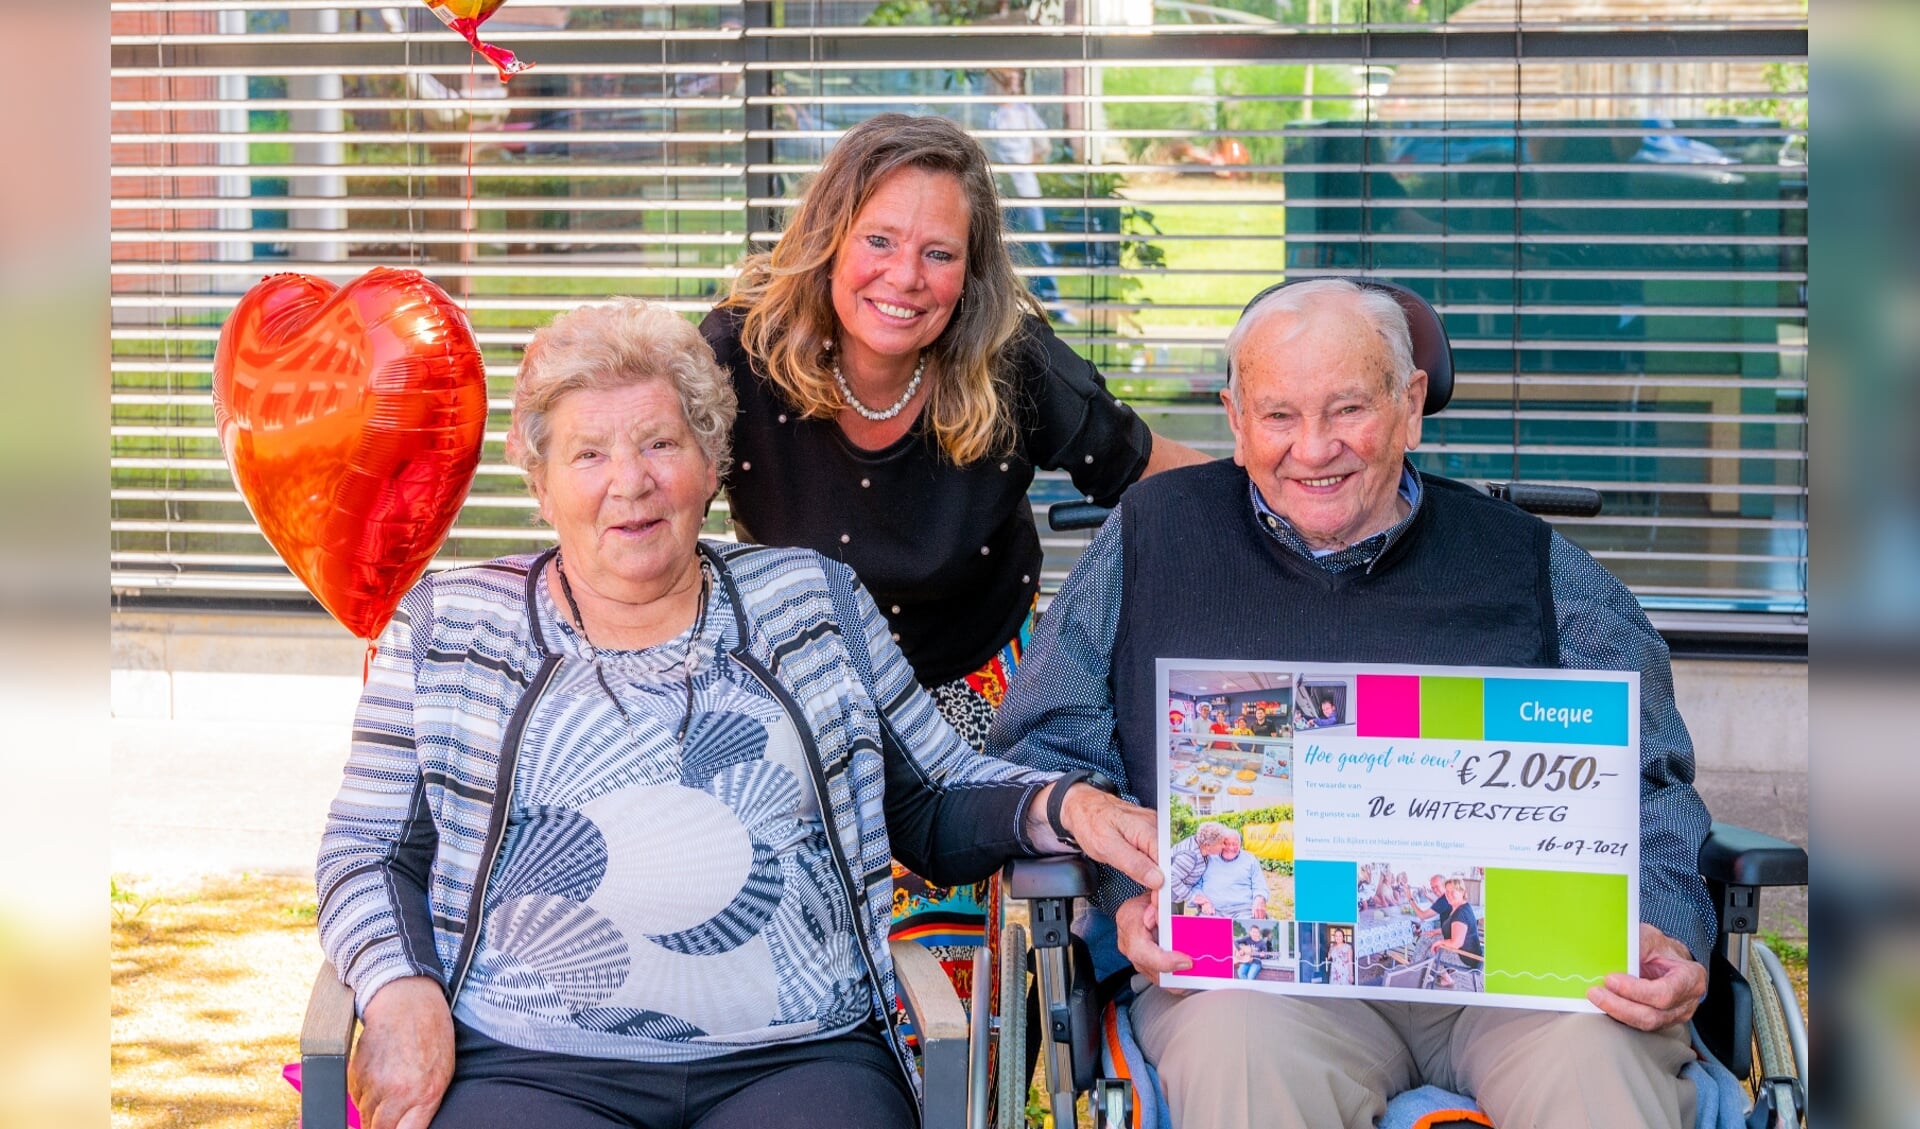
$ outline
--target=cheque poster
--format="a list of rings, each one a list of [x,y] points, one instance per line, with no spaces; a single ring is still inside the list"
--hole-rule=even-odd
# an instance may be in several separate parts
[[[1178,988],[1239,987],[1293,994],[1590,1011],[1585,992],[1610,972],[1638,969],[1639,689],[1637,672],[1617,672],[1160,659],[1158,665],[1161,848],[1170,885],[1160,903],[1162,943],[1193,958],[1192,970],[1163,980]]]

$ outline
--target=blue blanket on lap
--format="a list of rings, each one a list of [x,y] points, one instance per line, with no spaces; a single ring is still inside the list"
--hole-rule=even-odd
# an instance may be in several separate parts
[[[1743,1129],[1749,1104],[1747,1092],[1739,1080],[1707,1053],[1696,1036],[1694,1042],[1697,1060],[1684,1068],[1683,1075],[1694,1083],[1696,1092],[1695,1129]],[[1434,1086],[1423,1086],[1397,1096],[1389,1102],[1386,1113],[1378,1124],[1379,1129],[1424,1129],[1423,1118],[1435,1118],[1424,1125],[1444,1125],[1450,1120],[1468,1120],[1485,1124],[1492,1124],[1472,1099]]]

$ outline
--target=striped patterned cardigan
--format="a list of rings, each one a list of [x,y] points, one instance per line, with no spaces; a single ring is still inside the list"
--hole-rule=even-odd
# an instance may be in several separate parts
[[[519,733],[516,716],[525,713],[560,661],[585,658],[576,637],[539,624],[534,589],[549,554],[513,556],[428,577],[407,596],[381,638],[359,706],[343,784],[330,809],[317,867],[320,941],[361,1008],[389,981],[410,975],[432,976],[455,998],[476,944],[486,876],[499,862]],[[701,542],[735,613],[729,652],[784,704],[808,746],[842,891],[861,929],[877,1017],[891,1023],[895,988],[886,942],[891,902],[891,857],[942,884],[977,881],[1011,858],[1034,853],[1020,826],[1031,797],[1054,776],[979,755],[946,724],[891,639],[886,622],[849,569],[809,551]]]

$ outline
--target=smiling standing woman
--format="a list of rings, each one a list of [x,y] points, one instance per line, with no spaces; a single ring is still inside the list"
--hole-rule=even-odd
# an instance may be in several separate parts
[[[1043,558],[1027,494],[1037,468],[1066,470],[1081,493],[1109,504],[1141,476],[1203,459],[1197,452],[1162,438],[1108,392],[1098,370],[1059,340],[1016,273],[1002,238],[1002,216],[992,169],[980,145],[947,119],[888,113],[866,120],[835,143],[773,250],[745,260],[729,299],[707,316],[701,330],[732,378],[741,407],[734,431],[735,465],[725,481],[733,520],[743,540],[808,547],[851,566],[874,596],[917,677],[961,736],[981,747],[1030,630]],[[896,934],[921,940],[957,973],[987,930],[988,891],[932,888],[901,871]]]

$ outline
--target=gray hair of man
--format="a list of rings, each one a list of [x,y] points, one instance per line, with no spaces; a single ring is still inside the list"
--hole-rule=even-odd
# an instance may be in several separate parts
[[[1214,821],[1208,821],[1199,825],[1194,836],[1196,846],[1203,848],[1230,841],[1239,844],[1241,836],[1236,830]]]
[[[1282,313],[1302,315],[1334,298],[1353,299],[1363,317],[1380,338],[1388,370],[1382,374],[1390,394],[1397,398],[1404,392],[1415,368],[1412,356],[1411,332],[1405,311],[1390,292],[1358,285],[1346,279],[1318,279],[1279,286],[1254,302],[1242,315],[1226,339],[1225,349],[1229,370],[1228,395],[1237,407],[1237,389],[1241,350],[1253,329],[1270,316]]]
[[[618,298],[609,303],[582,306],[562,314],[534,334],[522,358],[515,384],[512,418],[506,441],[507,460],[521,469],[536,492],[545,467],[550,436],[549,414],[567,394],[581,390],[608,391],[660,379],[673,389],[704,458],[720,476],[729,470],[731,433],[738,403],[730,378],[720,369],[709,345],[691,321],[662,304],[631,298]]]

